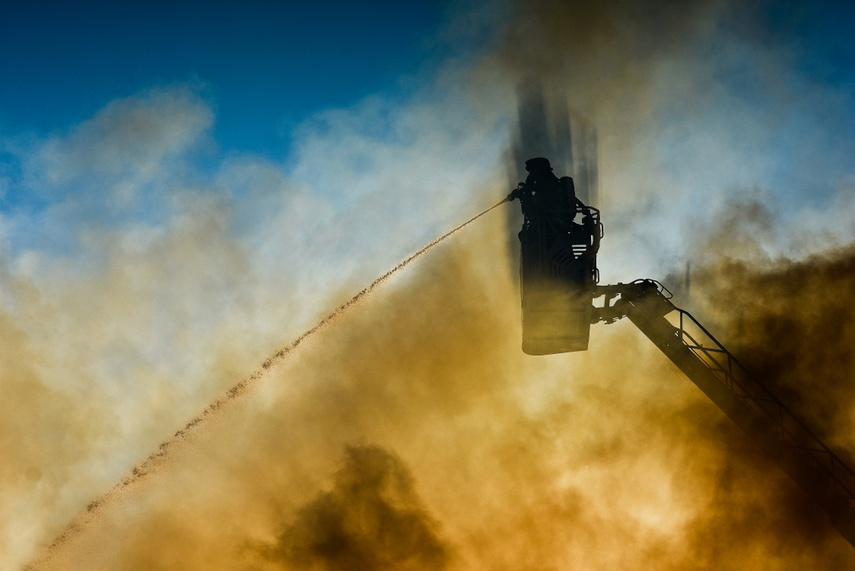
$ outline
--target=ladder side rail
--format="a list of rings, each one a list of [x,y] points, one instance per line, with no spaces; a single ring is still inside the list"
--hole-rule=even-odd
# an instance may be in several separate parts
[[[742,369],[730,352],[720,346],[716,340],[707,334],[717,347],[708,347],[691,335],[685,327],[683,317],[687,316],[693,319],[691,315],[678,308],[674,308],[680,313],[680,337],[687,347],[715,373],[722,382],[748,402],[748,404],[767,414],[775,421],[783,438],[790,434],[794,444],[808,448],[813,444],[823,444],[809,432],[807,438],[798,438],[798,434],[786,427],[786,418],[796,418],[787,411],[785,406],[760,383],[749,376],[749,383],[739,381],[734,370],[734,364],[738,364],[736,370]],[[761,389],[760,396],[750,390],[752,385]],[[808,440],[806,444],[796,444],[800,440]]]
[[[680,337],[692,351],[699,355],[703,355],[706,361],[714,363],[714,369],[721,373],[720,376],[724,382],[747,398],[754,400],[766,400],[778,403],[778,399],[763,385],[750,376],[747,371],[725,347],[689,313],[683,309],[672,306],[679,315],[679,323],[678,328]],[[714,347],[707,346],[690,333],[686,325],[687,320],[701,332]],[[749,383],[740,382],[734,369],[741,370],[750,379]],[[760,388],[760,395],[756,394],[751,388]],[[716,356],[723,356],[723,363]]]
[[[807,447],[795,445],[787,438],[782,438],[779,424],[769,411],[752,406],[751,401],[732,389],[685,343],[679,330],[664,317],[662,298],[660,293],[649,293],[641,297],[627,300],[626,316],[691,380],[729,417],[741,428],[828,514],[830,523],[855,547],[855,506],[851,489],[855,478],[851,470],[808,430],[807,432],[817,444],[823,454],[818,454]],[[698,325],[720,349],[724,349],[703,327]],[[737,367],[748,373],[734,358]],[[792,416],[798,426],[805,426]]]
[[[696,354],[700,352],[715,361],[708,353],[714,352],[726,355],[728,367],[723,367],[716,361],[715,370],[728,371],[727,380],[732,387],[742,389],[744,398],[753,402],[758,410],[762,410],[778,425],[781,435],[794,445],[814,453],[814,458],[824,465],[826,469],[836,476],[836,480],[846,480],[839,482],[848,497],[855,498],[855,472],[831,450],[785,405],[761,382],[755,377],[707,330],[687,311],[674,307],[680,314],[679,324],[681,338],[685,336],[692,340],[697,349],[686,343]],[[686,330],[685,319],[687,319],[705,335],[715,347],[707,348]],[[751,388],[759,389],[759,394]]]
[[[681,327],[679,330],[681,339],[686,346],[691,350],[703,361],[707,364],[710,369],[717,373],[723,382],[732,388],[734,381],[730,365],[732,361],[726,357],[730,355],[725,351],[704,346],[701,342],[696,340],[693,336]],[[723,363],[716,357],[725,356],[725,363]]]

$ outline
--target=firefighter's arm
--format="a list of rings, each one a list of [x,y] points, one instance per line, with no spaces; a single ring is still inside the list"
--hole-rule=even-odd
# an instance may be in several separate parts
[[[524,185],[523,183],[520,183],[517,188],[512,191],[506,198],[506,200],[511,201],[515,199],[520,198]]]

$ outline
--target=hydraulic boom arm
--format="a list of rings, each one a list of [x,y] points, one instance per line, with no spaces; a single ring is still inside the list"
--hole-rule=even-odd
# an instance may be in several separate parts
[[[670,293],[654,280],[638,280],[632,283],[596,287],[595,297],[605,296],[605,306],[597,309],[600,320],[608,322],[627,317],[692,381],[727,415],[738,425],[827,513],[830,522],[850,544],[855,545],[855,473],[753,376],[698,322],[687,312],[674,306],[670,301]]]

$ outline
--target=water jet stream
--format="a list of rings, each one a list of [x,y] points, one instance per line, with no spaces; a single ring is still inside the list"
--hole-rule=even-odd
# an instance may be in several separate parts
[[[379,277],[329,314],[287,346],[277,351],[269,357],[254,371],[209,405],[172,436],[159,445],[158,449],[133,468],[131,474],[124,478],[105,493],[91,502],[84,511],[77,515],[51,544],[43,556],[27,565],[24,569],[33,570],[50,561],[62,545],[84,529],[105,506],[118,500],[120,495],[142,479],[152,474],[162,465],[170,451],[180,442],[190,436],[192,432],[198,432],[209,419],[225,405],[246,394],[267,371],[279,363],[289,354],[299,347],[303,341],[331,323],[377,288],[394,274],[463,228],[509,200],[505,199],[464,222],[445,234],[435,239]]]

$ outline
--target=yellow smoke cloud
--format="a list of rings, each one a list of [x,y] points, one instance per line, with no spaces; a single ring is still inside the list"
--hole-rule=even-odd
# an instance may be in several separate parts
[[[46,568],[333,569],[357,562],[367,568],[435,569],[556,568],[625,569],[747,568],[792,569],[852,564],[855,553],[800,496],[801,492],[628,323],[595,330],[590,352],[534,359],[521,354],[514,277],[503,263],[506,227],[497,215],[426,255],[412,273],[399,276],[313,336],[264,376],[251,394],[215,416],[205,430],[179,445],[165,465],[132,489],[59,549]]]
[[[731,5],[702,2],[639,6],[635,3],[521,2],[498,47],[468,70],[445,78],[448,98],[418,99],[401,112],[380,99],[320,117],[298,140],[299,163],[290,180],[279,166],[235,157],[203,185],[174,165],[211,119],[209,108],[185,94],[154,106],[114,105],[75,141],[107,140],[81,176],[73,165],[89,156],[59,142],[45,146],[44,169],[90,193],[52,206],[47,223],[66,222],[96,203],[104,171],[118,213],[154,197],[165,218],[91,230],[81,215],[83,259],[44,256],[35,246],[3,264],[0,364],[3,386],[0,557],[18,567],[60,533],[73,515],[128,474],[131,468],[282,343],[448,226],[473,196],[490,196],[485,207],[505,195],[497,162],[508,133],[496,118],[520,79],[533,76],[598,126],[605,235],[600,263],[605,282],[666,275],[683,258],[693,259],[691,302],[751,368],[778,370],[774,384],[831,444],[851,448],[850,396],[840,385],[848,369],[851,332],[834,315],[846,313],[848,249],[788,265],[776,255],[789,243],[772,230],[779,220],[756,209],[754,221],[710,215],[728,196],[767,178],[776,155],[765,146],[791,101],[764,114],[732,97],[718,100],[719,48],[731,61],[750,54],[769,86],[786,77],[787,66],[775,52],[748,49],[741,33],[719,34]],[[521,354],[516,269],[511,263],[516,233],[497,212],[426,256],[266,372],[251,392],[211,417],[203,429],[180,441],[157,469],[116,494],[38,566],[59,569],[228,569],[331,568],[345,560],[376,567],[472,569],[752,569],[848,568],[854,565],[852,548],[834,533],[795,487],[628,323],[594,329],[589,353],[535,359]],[[827,230],[843,245],[851,242],[851,188],[841,187],[838,203],[805,218],[836,223]],[[804,107],[821,110],[834,96],[805,90]],[[114,144],[129,144],[128,169],[104,167],[121,158]],[[396,137],[377,139],[366,126],[394,124]],[[141,158],[139,137],[107,136],[112,128],[146,134]],[[795,353],[809,356],[788,372],[777,369]],[[804,232],[816,252],[828,237]],[[841,367],[824,369],[829,350]],[[833,346],[822,334],[837,322]]]

